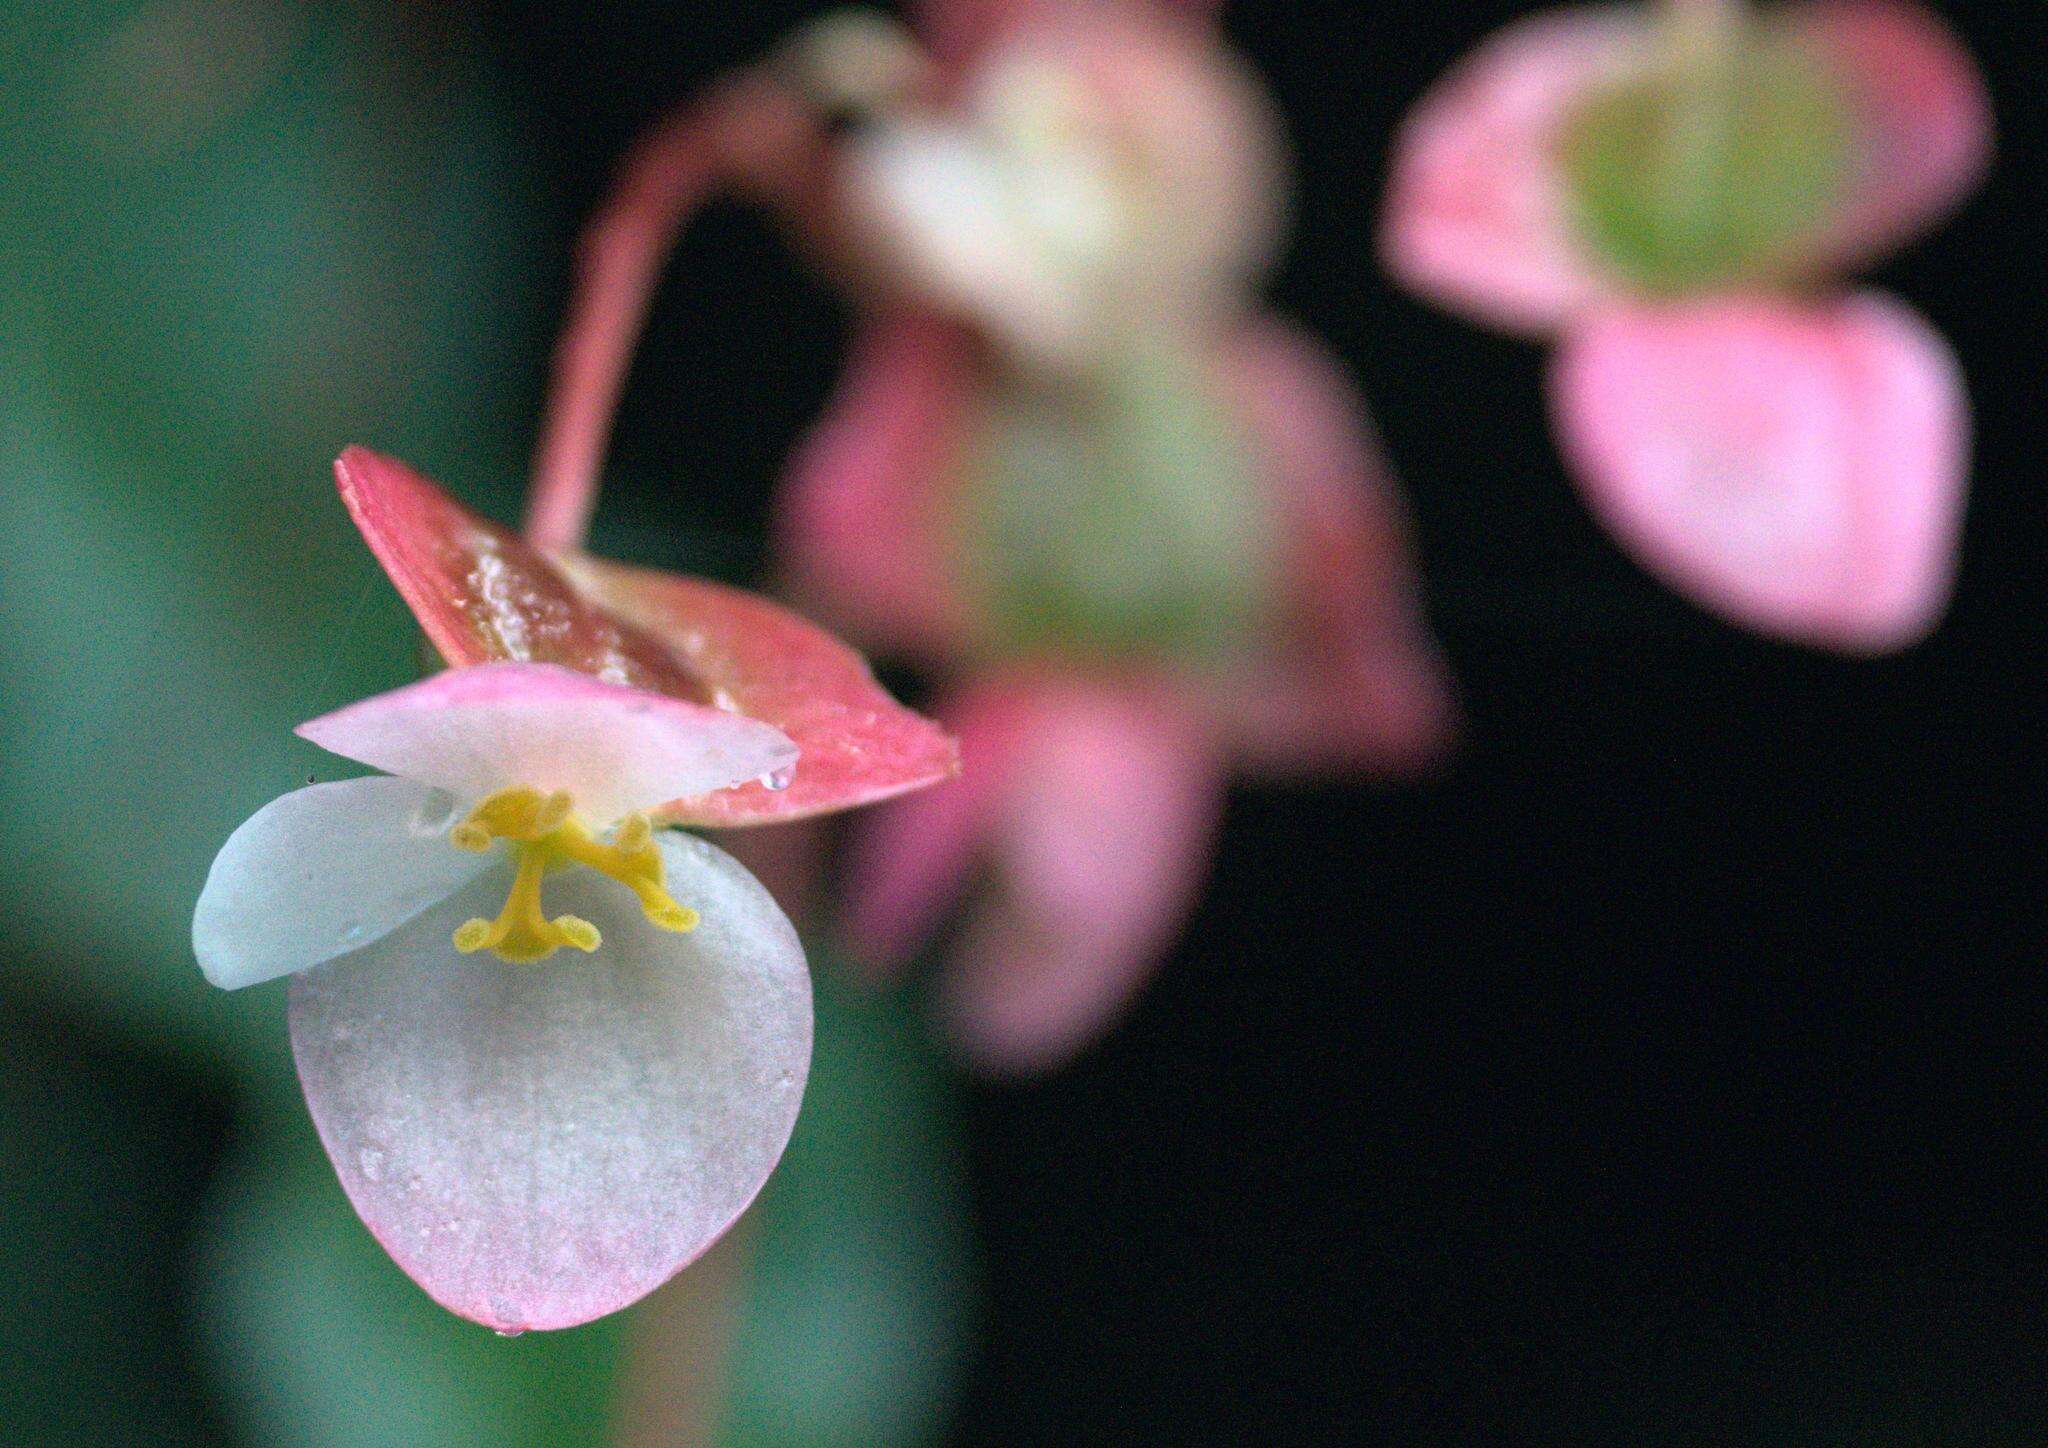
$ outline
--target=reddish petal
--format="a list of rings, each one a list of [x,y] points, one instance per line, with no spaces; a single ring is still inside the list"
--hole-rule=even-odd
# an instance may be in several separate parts
[[[1972,58],[1946,25],[1923,7],[1886,0],[1822,0],[1790,12],[1793,25],[1827,56],[1846,84],[1864,136],[1857,183],[1846,213],[1834,229],[1833,249],[1843,262],[1861,262],[1919,233],[1948,211],[1978,182],[1990,158],[1992,126],[1989,98]]]
[[[547,883],[549,907],[570,909],[599,924],[605,943],[574,965],[529,967],[455,953],[448,934],[466,916],[494,912],[508,876],[488,877],[369,947],[294,977],[289,1011],[294,1054],[315,1125],[352,1204],[397,1263],[450,1311],[505,1331],[572,1326],[622,1308],[659,1285],[712,1244],[753,1198],[779,1159],[796,1116],[811,1058],[810,982],[795,932],[751,875],[703,841],[666,831],[659,838],[671,890],[703,913],[697,930],[680,936],[649,925],[626,893],[589,871],[565,871]]]
[[[504,660],[555,663],[617,683],[700,703],[711,703],[710,691],[688,673],[661,644],[584,601],[548,559],[511,532],[468,511],[429,480],[400,461],[353,446],[334,465],[341,495],[368,543],[434,647],[452,667]]]
[[[896,703],[879,685],[861,655],[796,615],[755,595],[706,581],[580,558],[563,563],[589,598],[613,611],[620,620],[666,642],[691,676],[707,687],[716,705],[776,725],[801,751],[793,779],[780,791],[758,782],[670,805],[664,814],[678,823],[723,826],[789,821],[885,799],[950,777],[958,769],[955,744],[936,724]]]
[[[715,584],[584,560],[551,560],[499,526],[473,515],[403,463],[354,447],[336,463],[342,494],[364,535],[434,645],[452,666],[507,659],[553,663],[633,687],[739,712],[781,729],[802,751],[793,785],[779,792],[754,784],[670,807],[677,822],[731,825],[790,819],[862,803],[942,778],[953,768],[950,744],[939,730],[887,697],[858,656],[821,630],[763,599]]]
[[[1404,509],[1381,460],[1357,394],[1331,359],[1313,341],[1270,321],[1238,338],[1227,360],[1257,441],[1265,478],[1282,512],[1288,551],[1285,632],[1273,657],[1234,682],[1223,697],[1233,750],[1254,768],[1285,771],[1352,766],[1401,770],[1429,763],[1449,744],[1457,715],[1445,667],[1422,619]]]
[[[1552,376],[1552,408],[1562,445],[1595,511],[1648,568],[1700,603],[1744,625],[1848,652],[1878,652],[1905,646],[1932,626],[1948,599],[1967,467],[1968,405],[1953,354],[1924,322],[1887,297],[1863,294],[1827,305],[1727,299],[1683,308],[1617,310],[1595,318],[1566,341]]]
[[[795,594],[825,618],[870,646],[896,652],[944,655],[955,648],[967,633],[966,604],[956,594],[946,563],[944,504],[951,486],[951,469],[978,400],[979,382],[968,339],[959,330],[927,315],[904,313],[878,318],[862,333],[828,412],[798,453],[779,502],[780,561]]]
[[[1005,795],[1010,766],[1031,720],[1029,687],[1013,682],[985,683],[942,705],[937,716],[958,737],[962,764],[961,777],[871,811],[856,825],[848,843],[843,929],[855,955],[878,975],[892,975],[923,942],[940,917],[968,883],[975,853]]]
[[[1103,1032],[1129,1002],[1171,944],[1203,877],[1220,803],[1220,765],[1215,748],[1184,702],[1162,688],[1045,677],[1014,696],[1009,758],[993,763],[1001,796],[989,849],[991,884],[966,924],[942,988],[944,1013],[964,1053],[982,1069],[1013,1074],[1054,1067]]]
[[[1589,89],[1625,71],[1638,55],[1646,27],[1637,13],[1617,7],[1568,10],[1536,16],[1502,29],[1434,86],[1411,113],[1397,140],[1379,240],[1385,264],[1398,280],[1428,297],[1487,322],[1516,331],[1545,331],[1611,288],[1571,237],[1566,190],[1555,156],[1557,131],[1573,105]]]

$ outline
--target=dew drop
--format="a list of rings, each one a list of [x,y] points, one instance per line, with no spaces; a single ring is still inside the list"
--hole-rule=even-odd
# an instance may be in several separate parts
[[[515,1338],[523,1334],[525,1330],[520,1328],[506,1329],[494,1329],[496,1336],[508,1339]]]
[[[429,792],[417,808],[410,822],[410,828],[415,837],[430,838],[446,833],[454,825],[459,803],[453,794],[446,790],[436,789]]]
[[[382,1180],[386,1157],[382,1150],[374,1147],[363,1147],[358,1154],[359,1165],[363,1175],[369,1182],[376,1183]]]
[[[782,767],[760,777],[759,782],[763,787],[771,791],[780,792],[788,789],[793,782],[796,770],[795,764]]]

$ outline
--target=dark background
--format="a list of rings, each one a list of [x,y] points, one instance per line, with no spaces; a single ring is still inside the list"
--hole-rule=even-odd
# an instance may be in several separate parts
[[[1428,81],[1519,5],[1238,5],[1227,28],[1276,91],[1297,148],[1296,234],[1270,295],[1340,352],[1369,397],[1412,502],[1431,615],[1460,681],[1469,732],[1452,766],[1424,786],[1235,789],[1211,886],[1162,975],[1121,1029],[1064,1073],[1035,1085],[968,1088],[969,1190],[983,1251],[982,1318],[954,1428],[959,1442],[1190,1441],[1935,1444],[2048,1442],[2048,1250],[2039,1229],[2048,1092],[2041,799],[2043,505],[2039,477],[2038,7],[1941,4],[1987,69],[2002,128],[1998,171],[1951,225],[1875,273],[1954,341],[1978,411],[1978,450],[1956,606],[1931,641],[1893,660],[1847,662],[1737,634],[1647,580],[1588,519],[1555,461],[1541,408],[1541,349],[1484,333],[1396,292],[1375,268],[1371,237],[1391,130]],[[771,480],[830,386],[846,319],[835,300],[753,215],[720,207],[693,231],[664,291],[626,404],[601,539],[653,558],[679,488],[705,545],[740,575],[759,565]],[[543,181],[529,245],[543,274],[519,377],[494,405],[533,416],[573,235],[633,132],[712,75],[759,54],[817,6],[642,4],[501,4],[417,19],[423,50],[487,68]],[[227,1432],[188,1346],[189,1226],[234,1113],[224,1089],[38,997],[47,1010],[13,1070],[90,1078],[137,1173],[117,1184],[126,1230],[90,1272],[118,1277],[137,1307],[118,1360],[85,1365],[103,1392],[137,1395],[178,1439]],[[57,1174],[87,1210],[99,1152]]]

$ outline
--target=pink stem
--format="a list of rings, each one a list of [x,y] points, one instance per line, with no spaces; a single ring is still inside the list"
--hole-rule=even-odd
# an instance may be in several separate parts
[[[771,191],[788,178],[812,131],[790,97],[771,81],[747,76],[667,118],[635,144],[624,162],[611,196],[582,236],[566,324],[558,344],[526,513],[526,534],[542,550],[563,551],[581,546],[594,511],[601,467],[632,354],[642,331],[662,269],[687,222],[718,186],[749,182]]]

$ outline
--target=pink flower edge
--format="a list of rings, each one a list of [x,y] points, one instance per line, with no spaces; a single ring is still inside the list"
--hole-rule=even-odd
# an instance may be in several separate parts
[[[1625,73],[1641,56],[1649,28],[1638,11],[1618,5],[1540,13],[1498,31],[1430,88],[1404,123],[1395,142],[1379,240],[1381,259],[1397,281],[1443,306],[1509,332],[1541,334],[1619,288],[1573,238],[1565,184],[1555,153],[1557,132],[1574,105],[1594,86]]]
[[[1852,654],[1882,653],[1905,647],[1934,627],[1950,595],[1968,462],[1969,408],[1954,353],[1926,323],[1891,298],[1865,292],[1827,304],[1733,297],[1664,308],[1615,308],[1570,333],[1551,371],[1551,407],[1561,446],[1596,515],[1652,572],[1710,610],[1753,629]]]

